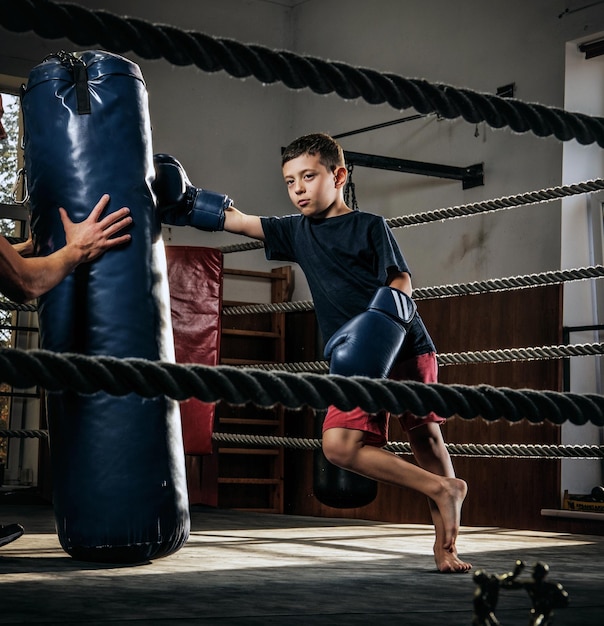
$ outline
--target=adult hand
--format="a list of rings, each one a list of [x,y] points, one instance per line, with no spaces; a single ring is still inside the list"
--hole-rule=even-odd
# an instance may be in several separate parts
[[[62,207],[59,208],[60,215],[66,235],[66,245],[77,251],[80,262],[88,262],[93,260],[109,249],[127,243],[132,237],[128,233],[116,236],[121,231],[133,222],[128,207],[123,207],[101,219],[100,218],[110,199],[109,194],[104,194],[86,219],[78,223],[74,223],[69,217],[66,210]]]

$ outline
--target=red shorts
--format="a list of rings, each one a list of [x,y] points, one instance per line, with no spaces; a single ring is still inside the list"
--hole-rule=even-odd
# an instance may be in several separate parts
[[[340,410],[334,406],[330,406],[325,417],[322,430],[325,431],[331,428],[345,428],[364,431],[364,444],[379,447],[384,446],[388,440],[388,426],[390,414],[386,411],[370,414],[358,408],[345,412]],[[396,363],[391,372],[389,378],[395,380],[412,380],[427,383],[437,382],[438,365],[435,352],[424,354]],[[424,416],[417,416],[410,411],[406,411],[399,418],[402,426],[407,431],[429,422],[440,424],[445,423],[445,419],[432,412]]]

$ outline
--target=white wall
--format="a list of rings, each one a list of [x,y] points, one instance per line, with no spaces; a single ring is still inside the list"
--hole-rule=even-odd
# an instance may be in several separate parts
[[[599,192],[590,196],[579,196],[566,199],[562,202],[561,257],[561,267],[565,269],[602,264],[604,255],[602,225],[604,193]],[[595,116],[604,116],[604,55],[586,61],[575,45],[569,44],[567,48],[565,108],[576,111],[580,106],[585,113]],[[564,325],[568,327],[596,325],[604,323],[604,285],[599,281],[582,281],[566,284],[564,292]],[[604,177],[604,151],[596,146],[581,146],[574,142],[564,145],[563,168],[563,184],[569,184],[578,180],[587,180]],[[571,493],[589,493],[594,486],[603,483],[602,461],[564,460],[562,464],[562,490],[567,489]],[[570,360],[571,391],[578,393],[603,393],[602,357],[575,357]],[[602,429],[592,425],[576,426],[567,421],[562,428],[563,444],[602,444]],[[592,331],[584,331],[570,334],[571,343],[579,344],[602,341],[604,334]]]

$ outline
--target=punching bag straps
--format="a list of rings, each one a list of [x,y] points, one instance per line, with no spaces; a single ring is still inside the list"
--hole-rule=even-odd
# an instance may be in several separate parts
[[[87,68],[84,62],[73,54],[65,51],[60,51],[48,56],[45,60],[52,58],[57,58],[63,66],[67,68],[72,73],[75,85],[75,90],[77,105],[77,113],[80,115],[91,113],[90,97],[88,90],[88,75]]]
[[[76,88],[77,110],[79,115],[91,113],[90,99],[88,89],[88,76],[87,69],[83,62],[80,61],[73,66],[74,77]]]

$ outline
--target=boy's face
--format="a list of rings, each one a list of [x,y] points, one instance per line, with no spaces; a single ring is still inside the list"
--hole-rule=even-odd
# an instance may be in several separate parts
[[[282,170],[290,199],[295,206],[307,217],[320,218],[331,217],[350,210],[343,202],[342,189],[346,179],[346,168],[342,167],[333,172],[321,163],[319,155],[304,154],[285,163]]]

